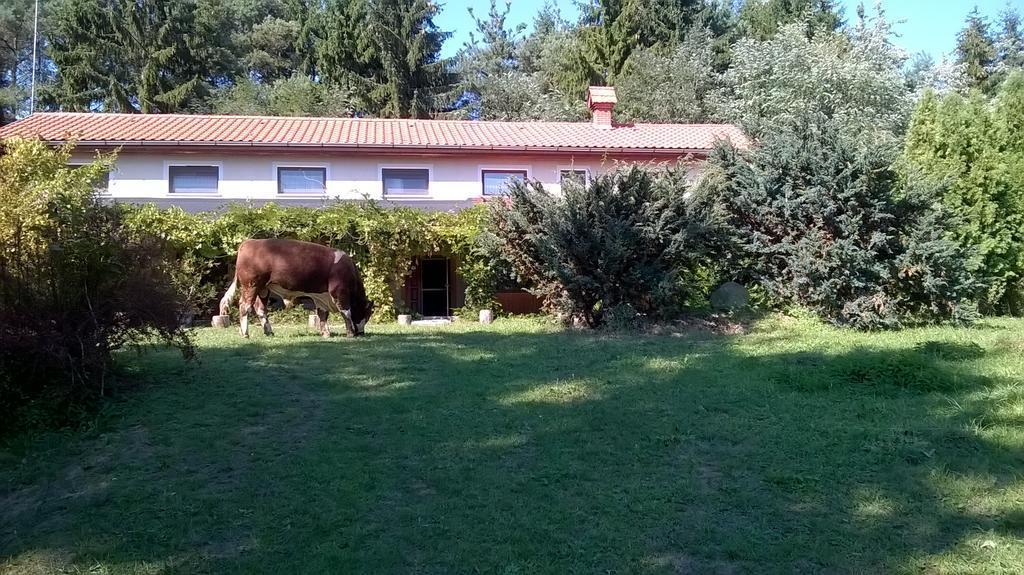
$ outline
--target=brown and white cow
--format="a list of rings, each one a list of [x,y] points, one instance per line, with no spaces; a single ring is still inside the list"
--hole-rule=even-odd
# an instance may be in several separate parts
[[[273,334],[267,315],[266,300],[270,294],[280,297],[288,308],[300,297],[309,298],[315,305],[320,321],[320,332],[325,338],[330,336],[327,320],[330,311],[342,315],[348,336],[361,335],[373,309],[373,303],[367,299],[363,283],[352,258],[345,252],[309,242],[281,239],[245,240],[239,247],[234,279],[220,303],[220,313],[225,316],[239,286],[241,290],[239,305],[241,335],[248,338],[248,313],[253,310],[261,321],[265,335]]]

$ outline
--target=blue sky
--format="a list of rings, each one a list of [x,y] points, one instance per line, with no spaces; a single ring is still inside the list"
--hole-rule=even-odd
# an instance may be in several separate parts
[[[921,51],[929,52],[938,60],[942,54],[953,50],[957,35],[967,15],[976,4],[981,12],[994,22],[1001,10],[1009,4],[1024,15],[1024,0],[916,0],[883,0],[882,5],[900,37],[895,41],[911,54]],[[441,29],[452,32],[454,36],[446,42],[443,56],[453,56],[469,38],[469,33],[476,27],[467,12],[468,6],[475,6],[479,16],[485,16],[489,0],[441,0],[443,4],[442,12],[436,22]],[[515,0],[509,18],[512,23],[529,22],[546,0]],[[554,0],[556,5],[560,6],[564,15],[573,19],[578,15],[574,0]],[[842,0],[848,22],[855,17],[858,0]],[[864,3],[870,8],[875,4],[870,0]]]

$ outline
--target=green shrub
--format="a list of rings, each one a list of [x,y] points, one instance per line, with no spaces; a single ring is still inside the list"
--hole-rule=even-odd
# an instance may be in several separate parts
[[[37,141],[6,141],[0,160],[0,372],[0,413],[6,414],[1,426],[16,425],[21,408],[30,403],[40,406],[44,417],[60,416],[105,393],[107,376],[114,351],[128,347],[139,347],[155,339],[178,347],[189,356],[192,342],[180,326],[182,308],[180,295],[174,290],[162,241],[145,234],[127,235],[118,211],[100,202],[93,186],[109,168],[113,157],[104,156],[78,170],[67,167],[71,146],[54,150]]]
[[[546,308],[593,327],[602,326],[611,314],[617,323],[630,323],[632,317],[659,318],[671,316],[679,312],[687,283],[680,278],[693,278],[695,269],[704,264],[714,243],[713,231],[691,216],[680,171],[645,169],[635,165],[596,176],[588,187],[578,183],[566,183],[561,198],[550,194],[538,182],[520,182],[512,186],[507,201],[493,202],[491,247],[497,256],[510,263],[516,276],[542,299]]]
[[[950,230],[952,237],[963,246],[976,251],[982,264],[979,273],[988,285],[981,302],[985,313],[1024,314],[1024,73],[1017,72],[1004,82],[995,99],[989,103],[977,92],[966,99],[955,93],[941,97],[929,93],[923,97],[914,114],[905,149],[908,168],[947,186],[942,198],[948,210],[958,218],[959,225]]]

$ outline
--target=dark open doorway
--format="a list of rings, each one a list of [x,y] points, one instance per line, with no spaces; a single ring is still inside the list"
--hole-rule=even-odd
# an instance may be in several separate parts
[[[445,258],[428,258],[421,260],[420,276],[421,282],[421,315],[426,316],[450,316],[449,285],[449,260]]]

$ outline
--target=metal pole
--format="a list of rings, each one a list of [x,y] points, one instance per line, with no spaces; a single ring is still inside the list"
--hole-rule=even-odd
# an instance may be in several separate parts
[[[30,114],[34,113],[36,93],[37,54],[38,38],[38,22],[39,0],[35,0],[34,9],[33,45],[32,54],[32,72],[30,98]]]

